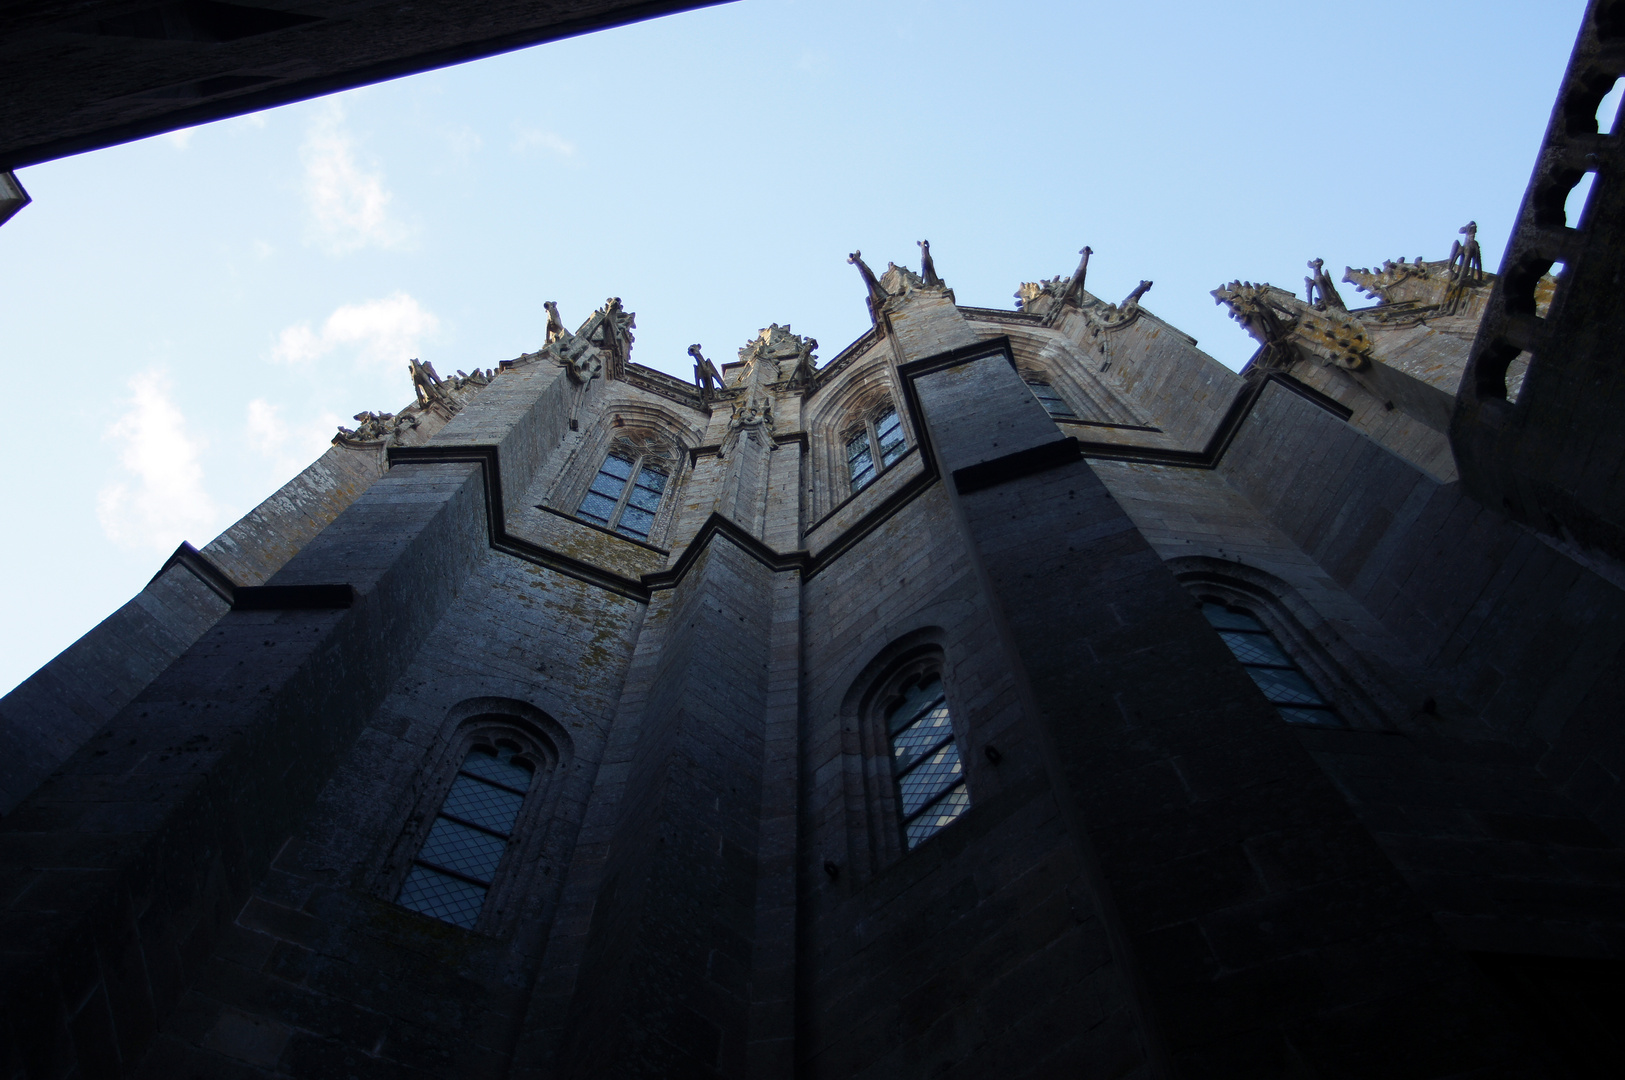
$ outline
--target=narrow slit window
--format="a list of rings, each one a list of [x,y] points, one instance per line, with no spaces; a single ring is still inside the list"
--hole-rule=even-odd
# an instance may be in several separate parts
[[[911,849],[963,814],[970,803],[940,675],[929,675],[907,687],[901,699],[887,711],[886,719],[892,754],[892,770],[898,786],[899,807],[906,847]]]
[[[1067,419],[1077,419],[1077,415],[1049,383],[1030,379],[1027,383],[1029,389],[1052,418]]]
[[[500,744],[494,749],[476,747],[468,752],[399,893],[398,904],[464,928],[474,927],[534,777],[533,765],[515,757],[518,748]]]
[[[652,533],[656,515],[668,480],[667,470],[641,456],[634,457],[612,452],[607,456],[578,509],[578,517],[634,539],[645,542]]]
[[[1269,632],[1250,611],[1212,601],[1202,601],[1202,612],[1268,699],[1287,722],[1326,727],[1346,727],[1345,723],[1302,673]]]

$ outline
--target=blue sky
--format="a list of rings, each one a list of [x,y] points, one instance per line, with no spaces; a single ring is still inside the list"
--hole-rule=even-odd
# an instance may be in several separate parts
[[[922,237],[961,303],[1008,308],[1019,282],[1071,272],[1082,244],[1094,247],[1089,287],[1112,300],[1152,278],[1146,304],[1233,368],[1246,362],[1252,343],[1207,294],[1237,276],[1299,290],[1308,258],[1366,267],[1397,256],[1443,258],[1459,226],[1476,218],[1487,267],[1498,263],[1584,7],[1582,0],[1360,2],[971,3],[948,0],[743,0],[29,168],[20,175],[36,201],[0,230],[0,352],[10,376],[10,443],[21,452],[5,475],[7,591],[0,629],[0,693],[11,687],[135,593],[183,538],[200,546],[322,452],[336,424],[361,409],[394,410],[411,399],[406,358],[430,359],[442,373],[491,365],[541,344],[548,298],[572,327],[612,294],[638,314],[634,360],[688,378],[691,341],[722,361],[771,321],[817,337],[827,360],[867,326],[862,287],[845,254],[859,247],[873,266],[914,260]]]

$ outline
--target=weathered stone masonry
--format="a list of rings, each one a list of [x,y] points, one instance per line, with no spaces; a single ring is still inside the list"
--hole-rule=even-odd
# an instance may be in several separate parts
[[[712,378],[698,346],[694,386],[631,362],[633,320],[618,299],[501,368],[446,380],[413,361],[417,403],[398,414],[363,414],[310,469],[208,547],[179,551],[144,593],[1,702],[5,818],[0,819],[0,1061],[6,1077],[1273,1077],[1611,1076],[1624,1059],[1611,1017],[1625,937],[1625,818],[1618,714],[1625,602],[1610,551],[1531,528],[1460,481],[1445,414],[1502,280],[1448,260],[1348,272],[1379,303],[1351,311],[1322,280],[1308,297],[1240,281],[1216,291],[1261,347],[1242,374],[1226,371],[1132,297],[1110,305],[1074,276],[1023,285],[1016,312],[961,306],[932,267],[870,274],[857,254],[875,326],[820,367],[811,340],[773,323]],[[529,738],[540,764],[484,877],[432,859],[424,841],[480,734],[493,725]],[[930,750],[969,798],[924,812],[925,839],[904,832],[913,765],[897,703],[930,682],[948,717]],[[401,882],[420,863],[484,899],[436,916],[402,901]],[[1325,704],[1318,726],[1286,721],[1259,666],[1299,679]],[[1217,610],[1248,618],[1265,659],[1243,662],[1209,621]],[[1544,395],[1540,355],[1508,378]],[[1539,294],[1560,320],[1563,281]],[[849,460],[875,466],[855,492]]]

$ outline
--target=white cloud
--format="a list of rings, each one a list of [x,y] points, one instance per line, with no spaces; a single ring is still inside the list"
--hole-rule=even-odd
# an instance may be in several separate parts
[[[297,366],[311,363],[342,347],[354,347],[357,366],[386,369],[398,365],[404,368],[405,360],[418,356],[421,341],[436,334],[440,321],[407,293],[397,292],[391,296],[337,308],[324,322],[319,332],[313,331],[307,322],[290,326],[282,331],[272,351],[272,359],[279,363]]]
[[[201,455],[206,443],[188,433],[185,418],[173,400],[167,376],[161,370],[149,370],[131,377],[125,415],[108,431],[106,438],[119,443],[119,462],[125,476],[104,487],[98,495],[98,520],[109,539],[122,546],[167,552],[186,539],[200,545],[210,538],[220,512],[204,489]]]
[[[483,147],[483,139],[472,127],[464,126],[444,132],[448,150],[448,156],[464,164]]]
[[[187,149],[195,133],[196,128],[188,128],[169,132],[160,136],[176,148],[183,151]]]
[[[354,137],[345,126],[343,110],[337,102],[328,101],[312,123],[300,151],[305,170],[304,192],[312,220],[311,239],[331,254],[340,255],[372,246],[388,249],[404,247],[412,240],[412,230],[390,213],[391,196],[381,172],[358,161]]]
[[[325,451],[341,418],[335,413],[325,412],[305,417],[293,425],[284,420],[279,407],[259,397],[248,404],[246,429],[248,444],[277,475],[284,476],[302,468]]]
[[[562,157],[573,157],[576,152],[576,146],[554,132],[531,126],[516,126],[516,136],[510,148],[513,152],[521,154],[530,154],[540,151],[548,151]]]

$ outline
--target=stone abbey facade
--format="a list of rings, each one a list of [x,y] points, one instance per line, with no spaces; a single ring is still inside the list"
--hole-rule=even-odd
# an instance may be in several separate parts
[[[551,304],[544,346],[495,368],[445,377],[413,360],[414,402],[397,414],[362,413],[303,474],[200,551],[183,545],[142,593],[0,702],[0,900],[4,913],[0,1058],[7,1077],[1291,1077],[1582,1077],[1619,1075],[1625,911],[1625,566],[1614,546],[1619,459],[1599,426],[1569,480],[1540,445],[1546,417],[1619,400],[1617,374],[1576,384],[1573,373],[1618,362],[1616,301],[1625,200],[1605,175],[1613,140],[1574,127],[1611,86],[1625,20],[1590,11],[1502,273],[1483,272],[1470,225],[1447,260],[1398,259],[1333,280],[1316,259],[1303,294],[1238,280],[1214,292],[1260,349],[1237,375],[1143,306],[1149,281],[1118,305],[1090,294],[1085,272],[1022,285],[1013,310],[960,306],[922,243],[922,266],[875,273],[854,253],[874,327],[825,361],[812,340],[771,324],[719,368],[695,345],[692,385],[632,361],[634,317],[614,298],[570,333]],[[1600,178],[1578,226],[1549,223],[1551,191],[1588,159]]]

